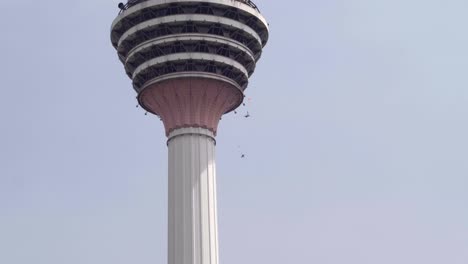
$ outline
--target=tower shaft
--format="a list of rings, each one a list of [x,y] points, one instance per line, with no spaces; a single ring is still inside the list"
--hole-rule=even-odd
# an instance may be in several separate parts
[[[213,132],[206,128],[179,128],[170,133],[168,142],[169,156],[168,227],[168,264],[218,264],[218,240],[216,202],[216,178],[215,155],[215,141]]]

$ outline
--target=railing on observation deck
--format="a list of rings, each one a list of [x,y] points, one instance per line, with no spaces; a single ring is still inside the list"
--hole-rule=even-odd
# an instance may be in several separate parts
[[[118,5],[121,9],[120,13],[119,14],[131,7],[142,2],[146,1],[148,0],[129,0],[126,5],[122,3]],[[253,8],[260,12],[259,8],[250,0],[234,0],[240,2],[241,2],[248,5]]]

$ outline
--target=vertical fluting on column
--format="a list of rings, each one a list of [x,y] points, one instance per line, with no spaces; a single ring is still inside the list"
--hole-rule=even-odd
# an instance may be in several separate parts
[[[203,128],[179,128],[170,133],[168,141],[169,156],[168,225],[168,264],[218,264],[218,245],[216,199],[215,141],[213,132]]]

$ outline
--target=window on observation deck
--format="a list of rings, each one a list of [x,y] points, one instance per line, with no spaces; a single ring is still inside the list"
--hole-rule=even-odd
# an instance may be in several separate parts
[[[220,24],[216,24],[212,26],[211,26],[208,32],[208,33],[218,35],[223,36],[224,34],[223,30]]]
[[[195,49],[196,52],[209,52],[209,50],[208,46],[206,42],[200,42]]]
[[[172,46],[171,49],[171,53],[185,52],[186,50],[183,44],[184,43],[179,42],[175,42]]]
[[[224,15],[225,17],[230,18],[235,20],[239,20],[239,14],[237,10],[233,8],[231,8],[227,10]]]
[[[216,73],[216,68],[218,67],[216,67],[214,62],[210,62],[205,68],[206,73],[207,72]]]
[[[169,6],[166,10],[166,15],[171,15],[180,14],[184,13],[183,9],[180,6],[176,5],[173,5]]]
[[[200,14],[212,14],[210,15],[214,14],[213,10],[212,9],[209,5],[205,4],[200,4],[200,6],[196,9],[195,13]]]
[[[197,70],[196,67],[195,63],[191,60],[189,60],[186,64],[184,70],[185,71],[195,71]]]
[[[192,23],[194,22],[188,22],[188,23],[184,25],[182,29],[182,33],[196,33],[198,32],[197,27]]]
[[[219,49],[218,47],[217,54],[219,55],[226,56],[224,57],[229,57],[230,53],[229,48],[227,45],[225,45],[221,46]]]

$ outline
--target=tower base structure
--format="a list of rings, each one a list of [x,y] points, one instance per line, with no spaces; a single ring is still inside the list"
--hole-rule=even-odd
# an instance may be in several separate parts
[[[217,228],[216,183],[215,144],[214,133],[208,129],[190,127],[173,130],[168,137],[169,160],[168,223],[168,264],[218,264],[218,232]]]

